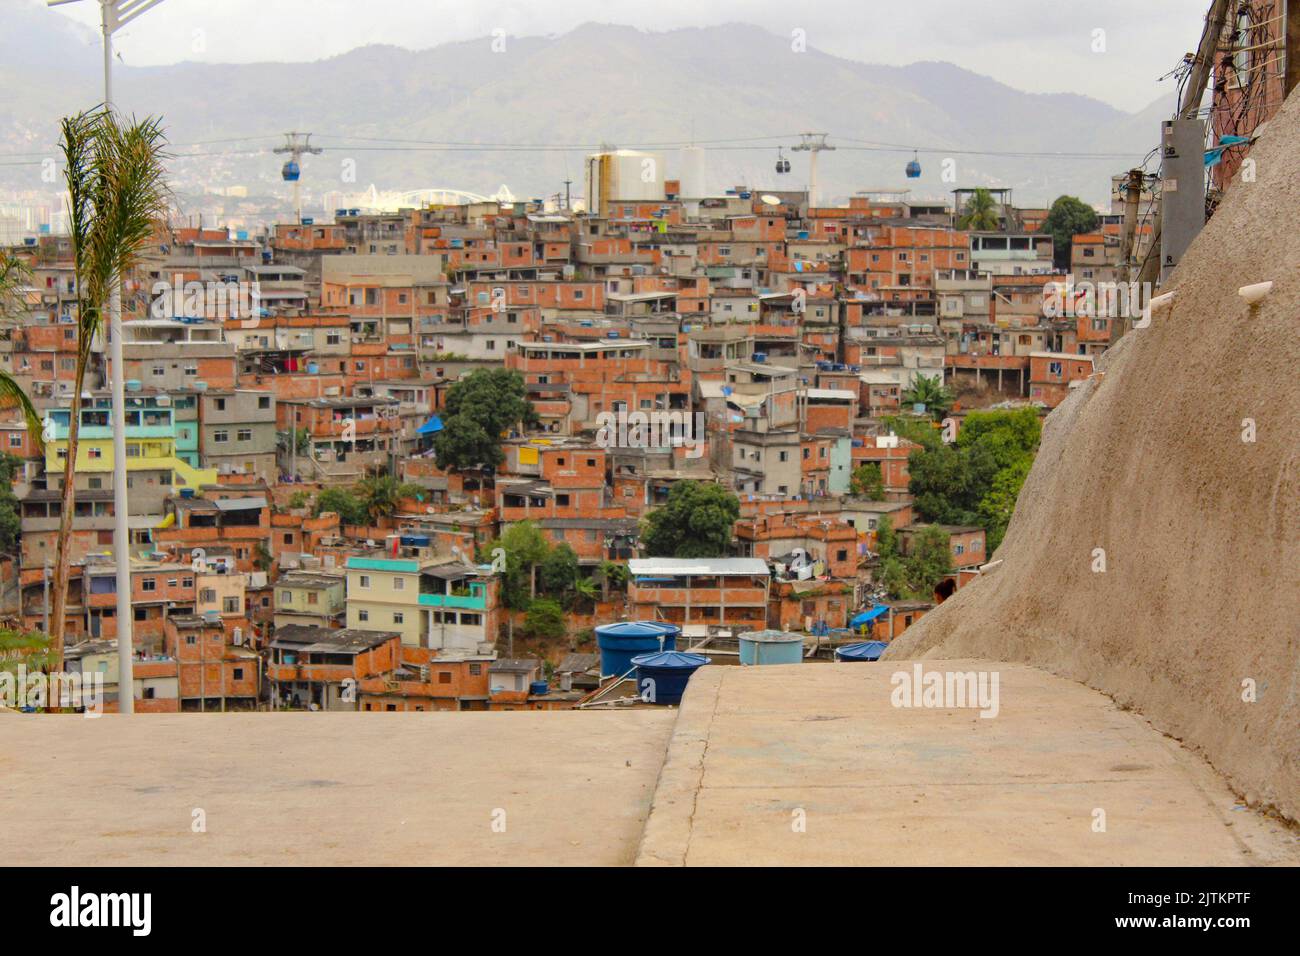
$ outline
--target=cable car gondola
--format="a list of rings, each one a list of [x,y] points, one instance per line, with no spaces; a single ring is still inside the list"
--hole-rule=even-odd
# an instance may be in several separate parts
[[[292,159],[287,161],[282,168],[282,177],[284,181],[293,182],[298,181],[300,177],[300,168],[298,163]]]
[[[778,174],[790,173],[791,165],[789,161],[783,157],[782,151],[779,148],[778,153],[778,158],[776,162],[775,169]]]
[[[922,169],[915,152],[913,159],[906,166],[905,170],[907,178],[912,179],[918,179],[921,175]]]

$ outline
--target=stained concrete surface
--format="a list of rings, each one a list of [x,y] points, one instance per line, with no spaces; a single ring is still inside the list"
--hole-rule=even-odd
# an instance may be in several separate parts
[[[899,708],[891,705],[891,675],[913,662],[702,668],[692,680],[682,707],[597,713],[141,715],[135,718],[0,715],[0,833],[7,865],[649,864],[1100,865],[1300,865],[1300,834],[1243,806],[1204,760],[1092,689],[1025,665],[926,660],[925,671],[997,671],[999,715],[987,720],[972,709]],[[203,810],[207,832],[193,832],[194,810]]]
[[[191,714],[85,717],[0,714],[0,839],[4,865],[312,865],[397,864],[614,865],[631,863],[675,716],[665,709],[616,713]],[[204,811],[206,832],[193,832],[195,809]]]
[[[975,709],[899,708],[891,703],[893,673],[912,670],[913,662],[703,668],[693,677],[681,709],[638,856],[640,865],[852,864],[856,865],[1300,865],[1300,835],[1281,822],[1245,808],[1206,762],[1097,691],[1028,666],[993,662],[927,660],[923,670],[999,673],[999,713],[983,719]]]

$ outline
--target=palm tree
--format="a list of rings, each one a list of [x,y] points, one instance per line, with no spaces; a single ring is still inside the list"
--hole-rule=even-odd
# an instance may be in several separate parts
[[[377,524],[380,518],[391,515],[396,511],[400,495],[399,483],[392,475],[382,474],[363,479],[356,487],[356,493],[364,505],[372,524]]]
[[[41,417],[27,395],[9,374],[0,370],[0,409],[20,408],[37,448],[44,452],[43,427]],[[20,301],[18,290],[30,279],[30,271],[25,262],[13,255],[0,251],[0,316],[7,316],[16,311]]]
[[[954,402],[954,397],[950,389],[943,385],[939,376],[931,377],[917,375],[911,386],[903,392],[902,398],[905,403],[925,405],[926,409],[936,420],[943,417],[951,408]]]
[[[69,225],[77,299],[77,352],[63,481],[63,491],[51,612],[51,669],[61,667],[69,575],[72,522],[75,503],[75,473],[83,389],[96,335],[102,331],[111,292],[139,262],[140,254],[151,239],[156,222],[167,214],[162,125],[155,119],[122,121],[110,110],[101,108],[62,120],[61,149],[65,163]]]
[[[1001,225],[997,210],[997,206],[990,191],[984,188],[976,188],[972,194],[958,223],[958,228],[963,230],[984,231],[993,231],[999,229]]]

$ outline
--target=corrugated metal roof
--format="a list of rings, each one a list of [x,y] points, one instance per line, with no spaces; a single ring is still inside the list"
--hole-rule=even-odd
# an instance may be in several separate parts
[[[769,572],[766,562],[758,558],[719,558],[707,559],[648,558],[650,559],[631,559],[628,563],[630,572],[634,575],[667,575],[750,574],[767,576]]]

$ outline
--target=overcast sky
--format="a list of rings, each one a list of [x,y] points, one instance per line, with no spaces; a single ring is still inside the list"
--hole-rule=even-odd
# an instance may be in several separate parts
[[[389,43],[417,49],[488,36],[497,28],[511,35],[556,35],[588,21],[624,24],[652,31],[746,21],[785,37],[802,29],[809,45],[835,55],[876,63],[902,64],[923,60],[946,60],[1030,92],[1079,92],[1134,112],[1172,89],[1170,81],[1156,82],[1197,44],[1208,0],[783,0],[341,0],[167,0],[118,34],[118,48],[125,64],[154,65],[189,60],[228,62],[311,60],[338,54],[369,43]],[[97,28],[99,3],[86,0],[56,8],[57,12]]]

